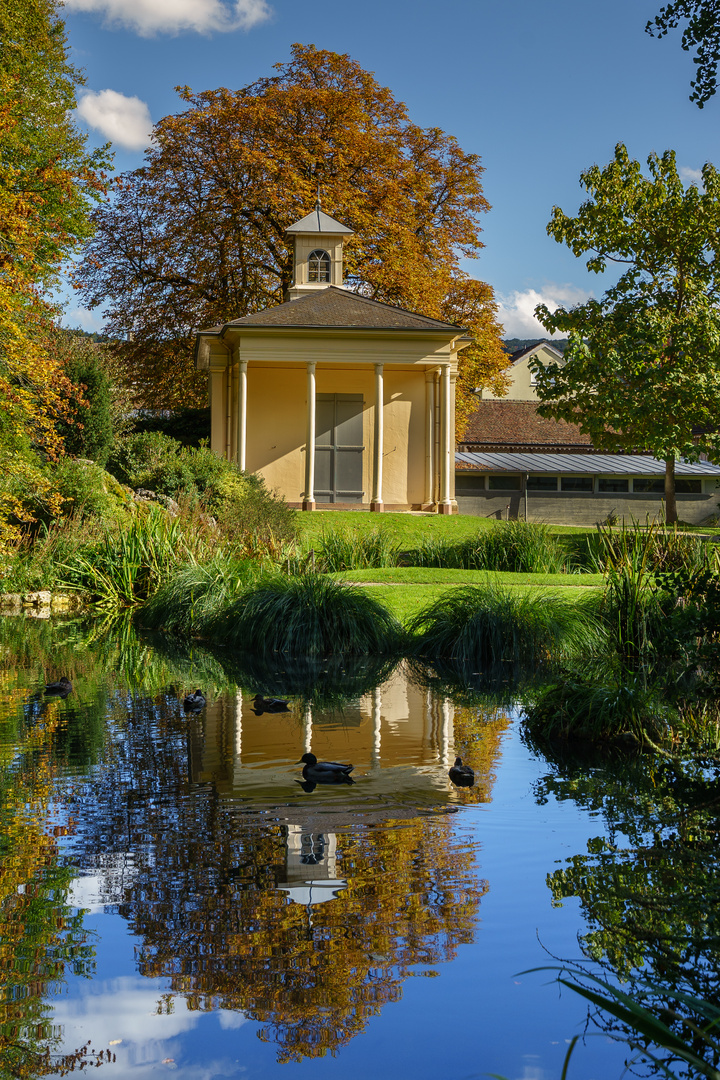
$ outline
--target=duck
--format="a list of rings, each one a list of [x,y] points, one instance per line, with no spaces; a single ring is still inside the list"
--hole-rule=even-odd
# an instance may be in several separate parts
[[[457,756],[454,764],[450,769],[448,774],[451,781],[457,786],[473,786],[474,782],[474,770],[468,765],[463,765],[461,757]]]
[[[186,712],[199,712],[206,706],[206,699],[201,690],[198,687],[194,692],[189,694],[184,698],[183,707]]]
[[[279,698],[265,698],[258,693],[253,699],[253,710],[256,715],[261,715],[265,712],[272,713],[286,712],[290,711],[289,706],[287,701]]]
[[[68,696],[72,691],[72,684],[66,676],[62,676],[58,681],[47,684],[43,693],[48,696],[54,696],[64,698]]]
[[[297,764],[303,763],[304,767],[302,771],[303,779],[307,782],[324,784],[345,783],[353,784],[354,780],[349,775],[354,768],[353,764],[344,764],[333,762],[319,762],[314,754],[308,752],[303,755]]]

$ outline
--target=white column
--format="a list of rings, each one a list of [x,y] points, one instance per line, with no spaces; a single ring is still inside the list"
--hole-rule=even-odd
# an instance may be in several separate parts
[[[435,370],[426,370],[426,465],[425,488],[425,504],[429,506],[435,503],[435,476],[434,472],[435,464]]]
[[[440,503],[437,511],[442,514],[452,513],[450,480],[451,476],[452,450],[452,434],[450,364],[442,364],[441,369],[440,392],[441,402],[440,463]]]
[[[448,767],[450,763],[450,745],[454,741],[453,720],[453,715],[454,711],[448,698],[443,698],[441,708],[440,747],[439,745],[441,766]]]
[[[383,469],[384,431],[384,405],[383,364],[377,362],[375,366],[375,397],[374,422],[373,473],[373,489],[370,510],[381,513],[383,509],[383,496],[382,491]]]
[[[315,510],[314,489],[315,463],[316,413],[316,381],[315,376],[316,362],[310,360],[307,364],[307,416],[306,439],[305,488],[303,510]]]
[[[382,702],[380,689],[378,686],[372,693],[372,717],[373,741],[372,762],[373,766],[379,766],[381,743],[381,710]]]
[[[239,409],[238,418],[238,431],[237,462],[239,470],[246,471],[247,431],[247,360],[240,360],[238,366],[238,378],[239,382],[238,391],[238,405]]]
[[[308,753],[312,751],[312,713],[310,704],[306,704],[303,720],[304,736],[304,753]]]
[[[225,441],[224,456],[227,461],[231,461],[232,431],[232,365],[229,355],[226,371],[225,402],[226,406],[225,433]]]

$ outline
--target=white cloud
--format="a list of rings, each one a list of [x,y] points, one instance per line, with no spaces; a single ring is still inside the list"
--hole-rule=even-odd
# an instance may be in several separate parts
[[[72,11],[104,14],[106,24],[126,27],[146,37],[161,33],[177,34],[184,31],[192,31],[203,34],[241,30],[248,30],[269,18],[272,11],[265,0],[235,0],[231,3],[224,0],[65,0],[65,7]]]
[[[550,334],[535,317],[534,310],[540,304],[545,304],[552,313],[559,306],[569,307],[584,302],[589,298],[589,294],[574,286],[549,283],[540,291],[531,288],[523,291],[515,291],[509,294],[497,294],[499,321],[504,325],[504,336],[509,338],[560,337],[566,336],[561,334]]]
[[[61,321],[64,326],[73,329],[79,328],[90,333],[96,332],[99,333],[103,331],[103,318],[99,313],[82,307],[74,307],[65,311]]]
[[[90,127],[94,128],[111,141],[131,150],[139,150],[144,148],[151,142],[152,122],[147,104],[137,97],[129,97],[110,89],[98,91],[86,91],[81,95],[77,109],[78,114]]]
[[[699,169],[693,169],[686,167],[680,167],[679,172],[680,178],[689,184],[698,186],[702,181],[702,171]]]

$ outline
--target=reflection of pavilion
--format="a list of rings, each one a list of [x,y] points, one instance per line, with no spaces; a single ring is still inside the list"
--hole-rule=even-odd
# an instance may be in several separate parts
[[[336,877],[336,857],[337,841],[334,833],[310,832],[303,829],[301,825],[289,823],[286,827],[286,838],[285,881],[278,882],[277,888],[287,893],[294,902],[310,907],[336,898],[347,886],[347,881]]]
[[[321,759],[351,761],[355,766],[354,779],[371,780],[374,795],[389,802],[399,796],[401,802],[416,800],[421,804],[445,802],[449,795],[447,769],[454,758],[453,705],[446,696],[413,683],[401,664],[381,686],[339,709],[319,710],[307,705],[303,713],[267,714],[256,716],[250,702],[251,692],[223,696],[206,708],[202,736],[199,731],[190,740],[190,770],[193,783],[212,782],[223,795],[252,801],[299,795],[295,782],[301,776],[296,763],[303,752],[312,751]],[[358,794],[359,784],[347,791]]]

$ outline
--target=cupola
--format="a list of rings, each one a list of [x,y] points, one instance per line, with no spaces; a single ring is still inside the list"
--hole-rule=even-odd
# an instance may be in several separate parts
[[[343,243],[346,236],[352,235],[353,230],[322,212],[319,197],[313,211],[289,227],[286,231],[293,239],[294,255],[294,270],[293,283],[288,294],[289,301],[332,286],[343,287]]]

